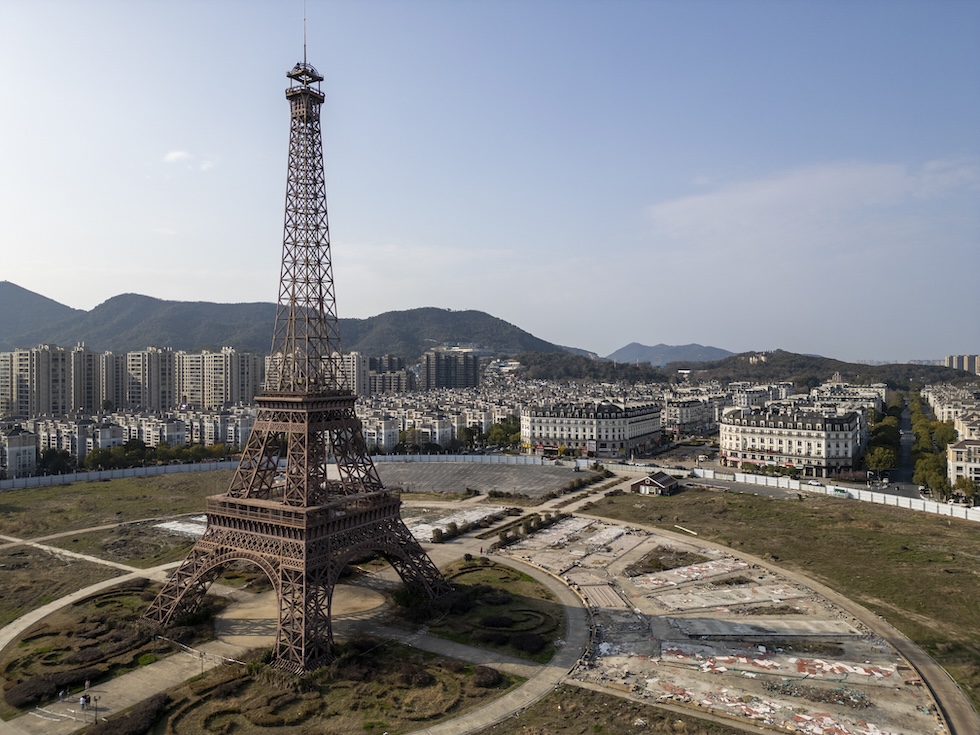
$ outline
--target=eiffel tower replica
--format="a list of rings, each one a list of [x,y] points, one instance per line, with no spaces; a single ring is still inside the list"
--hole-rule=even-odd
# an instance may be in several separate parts
[[[343,370],[329,240],[320,122],[322,76],[307,61],[302,61],[289,72],[290,139],[281,277],[270,364],[263,392],[255,398],[258,415],[227,493],[206,500],[207,529],[143,616],[153,626],[165,626],[194,610],[223,568],[234,560],[255,564],[270,578],[278,598],[278,627],[273,654],[274,666],[297,673],[313,670],[330,660],[333,641],[331,610],[334,587],[348,560],[377,552],[395,568],[408,590],[435,598],[451,588],[400,518],[400,499],[386,490],[368,453],[355,408],[355,395],[348,389]],[[336,465],[338,478],[328,478],[328,464]]]

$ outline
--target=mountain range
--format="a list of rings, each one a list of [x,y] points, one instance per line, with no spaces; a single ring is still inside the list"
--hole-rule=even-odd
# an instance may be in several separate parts
[[[74,309],[9,282],[0,282],[0,350],[7,351],[46,343],[69,347],[81,342],[93,351],[133,352],[151,346],[194,351],[232,346],[241,351],[265,353],[270,350],[277,305],[269,303],[220,304],[216,303],[169,301],[136,294],[117,295],[88,311]],[[414,360],[427,350],[439,345],[481,347],[499,355],[525,352],[569,352],[586,355],[586,351],[554,345],[500,319],[479,311],[458,311],[430,307],[386,313],[365,319],[340,319],[341,342],[345,350],[375,356],[390,354]]]
[[[395,355],[413,363],[424,352],[440,345],[481,348],[497,355],[520,356],[529,377],[615,381],[663,381],[675,379],[679,369],[688,370],[700,380],[791,380],[803,386],[813,385],[838,373],[853,383],[885,382],[895,387],[969,379],[968,374],[939,366],[900,365],[870,366],[851,364],[829,358],[775,351],[760,359],[756,353],[736,354],[714,347],[691,344],[679,346],[630,344],[602,359],[586,350],[549,343],[507,322],[480,311],[458,311],[431,307],[386,313],[365,319],[339,319],[342,348],[370,356]],[[92,351],[130,352],[153,346],[189,351],[218,350],[224,346],[262,354],[269,352],[277,305],[269,303],[226,304],[170,301],[134,294],[117,295],[88,311],[72,308],[6,281],[0,281],[0,352],[50,343],[69,348],[82,341]]]
[[[663,366],[676,362],[706,362],[722,360],[735,354],[724,349],[696,344],[673,346],[662,344],[647,346],[633,342],[608,355],[607,359],[617,362],[630,363],[648,363],[655,366]]]

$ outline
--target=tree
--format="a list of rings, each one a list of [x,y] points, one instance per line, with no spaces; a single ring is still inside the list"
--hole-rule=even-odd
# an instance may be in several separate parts
[[[888,447],[896,449],[900,448],[901,442],[901,434],[895,419],[889,417],[876,425],[871,433],[871,442],[872,447]]]
[[[396,448],[396,453],[416,453],[420,451],[419,438],[419,431],[413,426],[410,428],[399,432],[399,442]]]
[[[892,449],[881,445],[870,450],[865,457],[865,461],[868,469],[879,472],[893,468],[897,465],[898,458],[897,453]]]
[[[473,448],[478,431],[475,427],[462,427],[457,433],[457,439],[461,446],[469,448]]]
[[[490,428],[487,434],[487,442],[492,445],[499,446],[504,446],[509,444],[509,434],[500,423],[495,423]]]
[[[951,422],[934,422],[933,433],[933,437],[937,450],[945,452],[947,445],[956,441],[958,433]]]
[[[948,499],[951,490],[947,475],[946,460],[944,455],[930,453],[923,456],[916,462],[913,477],[913,482],[930,488],[944,499]]]
[[[957,478],[954,487],[955,491],[966,498],[970,498],[976,496],[980,493],[980,484],[975,480],[962,476]]]
[[[136,466],[150,457],[147,456],[152,454],[152,450],[140,439],[134,438],[127,441],[121,446],[126,459],[129,464],[123,466]]]
[[[211,456],[209,450],[202,444],[195,444],[190,447],[189,451],[190,461],[196,463],[202,462],[208,460]]]
[[[108,449],[100,448],[96,448],[87,453],[84,460],[85,469],[94,470],[108,469],[113,468],[111,451]]]
[[[501,421],[493,424],[487,432],[487,443],[491,445],[502,446],[513,446],[520,443],[520,418],[514,415],[511,415]]]
[[[44,474],[63,474],[71,472],[75,469],[75,458],[66,450],[54,448],[49,448],[42,451],[40,457],[37,469]]]
[[[900,416],[904,409],[906,400],[905,392],[901,391],[888,391],[886,403],[887,409],[887,413],[890,415],[896,415]]]
[[[155,452],[157,462],[168,463],[176,458],[175,452],[167,442],[160,442],[157,446]]]

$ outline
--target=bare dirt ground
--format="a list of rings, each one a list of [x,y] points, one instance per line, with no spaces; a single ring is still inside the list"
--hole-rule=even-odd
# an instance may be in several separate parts
[[[492,491],[537,497],[559,489],[567,483],[580,477],[581,473],[573,473],[572,465],[558,466],[532,466],[497,464],[424,463],[408,462],[379,462],[376,466],[383,483],[390,488],[401,487],[408,493],[430,492],[441,493],[465,493],[467,489],[478,491],[482,495],[487,495]]]

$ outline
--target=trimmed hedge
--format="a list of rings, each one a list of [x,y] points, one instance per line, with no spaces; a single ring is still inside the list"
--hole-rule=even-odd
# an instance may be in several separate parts
[[[90,667],[71,671],[43,675],[31,678],[15,685],[5,692],[4,696],[8,704],[15,708],[22,709],[35,706],[54,699],[62,689],[80,688],[84,686],[85,681],[94,681],[104,675],[100,669]]]
[[[483,666],[476,666],[473,673],[472,682],[475,686],[483,688],[490,688],[498,686],[502,679],[501,674],[494,668]]]
[[[136,705],[126,714],[96,724],[87,731],[87,735],[144,735],[154,724],[170,703],[170,696],[165,693],[159,693]]]

